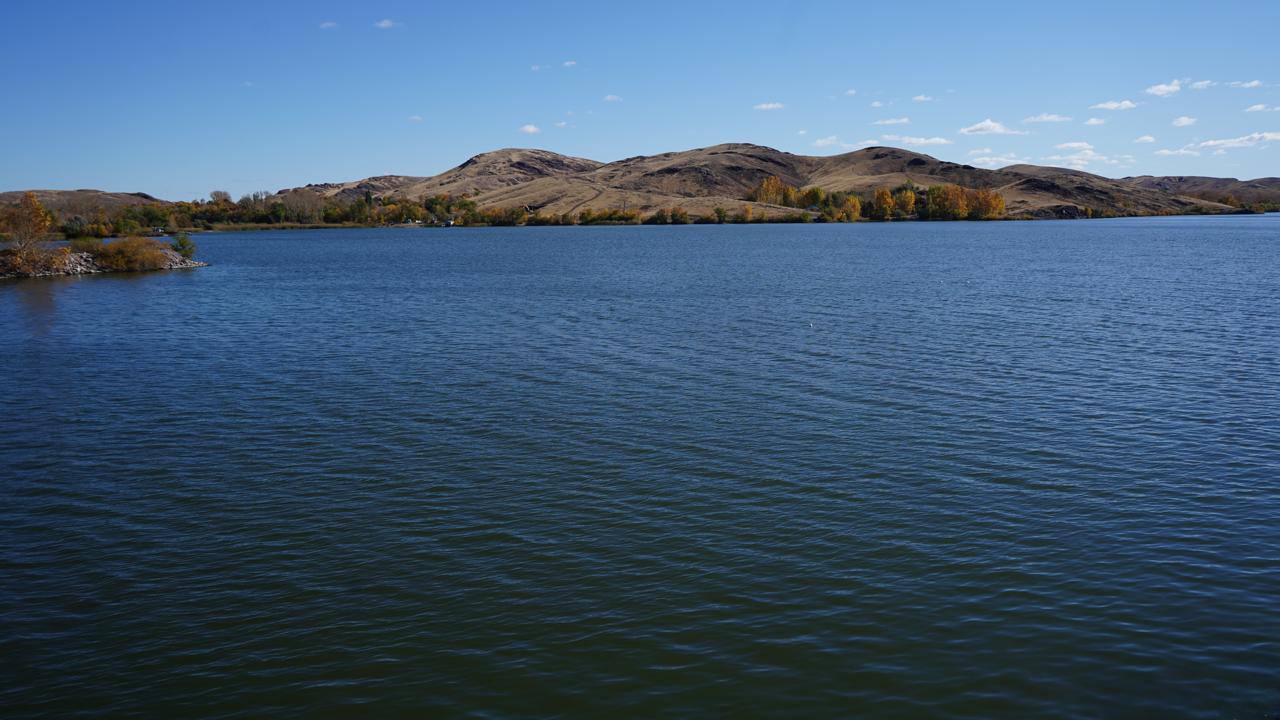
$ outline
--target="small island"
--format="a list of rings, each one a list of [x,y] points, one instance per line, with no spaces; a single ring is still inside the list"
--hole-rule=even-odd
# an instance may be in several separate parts
[[[67,245],[55,246],[49,241],[54,223],[52,215],[41,204],[33,193],[27,192],[17,206],[7,209],[0,217],[0,278],[35,277],[194,268],[208,265],[194,259],[196,246],[185,233],[177,235],[171,244],[153,238],[138,236],[121,237],[108,242],[100,238],[86,237],[72,239]]]

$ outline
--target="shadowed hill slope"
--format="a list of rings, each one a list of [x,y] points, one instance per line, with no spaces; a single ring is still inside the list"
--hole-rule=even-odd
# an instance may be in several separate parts
[[[375,195],[414,199],[441,193],[470,195],[480,207],[518,207],[549,214],[596,210],[626,209],[644,212],[678,206],[700,215],[716,207],[737,208],[751,188],[767,177],[776,176],[790,185],[864,193],[909,182],[921,186],[951,183],[970,188],[995,189],[1003,195],[1011,217],[1080,217],[1090,212],[1120,215],[1139,215],[1186,212],[1196,208],[1224,212],[1225,206],[1173,192],[1069,169],[1024,165],[991,170],[939,160],[927,155],[890,147],[873,147],[828,157],[797,155],[758,145],[735,143],[603,163],[537,150],[502,150],[480,155],[435,177],[383,176],[350,183],[306,186],[324,196],[352,199],[367,191]],[[754,204],[766,216],[795,210]]]

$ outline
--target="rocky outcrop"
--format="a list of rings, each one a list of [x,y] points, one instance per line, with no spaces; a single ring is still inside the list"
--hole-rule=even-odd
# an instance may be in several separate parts
[[[61,276],[158,270],[185,269],[205,267],[207,263],[186,258],[168,247],[162,251],[165,261],[158,267],[152,267],[145,270],[118,270],[102,266],[92,254],[83,252],[66,252],[56,251],[45,268],[29,273],[19,273],[0,269],[0,278]]]

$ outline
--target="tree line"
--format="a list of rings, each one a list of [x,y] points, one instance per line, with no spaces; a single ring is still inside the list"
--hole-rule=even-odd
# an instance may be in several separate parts
[[[876,188],[868,197],[850,192],[830,192],[819,187],[799,188],[787,184],[777,176],[769,176],[749,191],[746,200],[801,209],[816,213],[819,219],[834,222],[850,222],[861,219],[884,221],[896,219],[945,220],[992,220],[1005,217],[1005,201],[999,193],[993,190],[965,188],[954,184],[933,185],[923,189],[909,182],[893,188]]]

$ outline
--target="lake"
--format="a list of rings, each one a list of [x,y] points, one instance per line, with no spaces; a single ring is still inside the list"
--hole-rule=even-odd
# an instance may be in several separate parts
[[[7,717],[129,716],[630,717],[1266,718],[1280,708],[1280,215],[1059,222],[362,230],[197,235],[205,270],[0,282],[0,669],[0,706]]]

